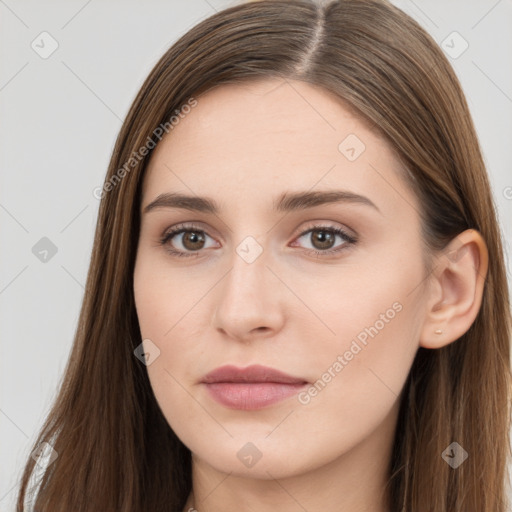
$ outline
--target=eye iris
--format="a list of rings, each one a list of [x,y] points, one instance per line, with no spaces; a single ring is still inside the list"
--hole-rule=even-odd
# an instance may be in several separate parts
[[[335,235],[327,231],[322,231],[319,230],[312,232],[313,245],[320,249],[329,249],[332,245],[335,239]],[[319,242],[321,246],[316,246],[314,242]]]
[[[190,231],[192,232],[185,232],[183,235],[183,244],[186,248],[190,250],[194,250],[201,249],[203,243],[204,245],[205,237],[197,232]],[[200,247],[194,246],[194,244],[198,243],[198,242],[202,243]],[[192,244],[192,248],[186,245],[190,242]]]

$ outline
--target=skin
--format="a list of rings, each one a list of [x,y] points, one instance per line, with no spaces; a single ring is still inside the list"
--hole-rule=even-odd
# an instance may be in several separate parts
[[[388,144],[351,113],[340,100],[327,91],[302,82],[268,79],[252,83],[223,85],[198,96],[198,105],[155,147],[143,184],[140,235],[134,277],[135,300],[144,347],[157,346],[161,353],[146,367],[155,396],[168,423],[193,454],[193,490],[183,510],[215,511],[334,510],[388,512],[384,490],[401,392],[419,345],[435,349],[454,341],[469,329],[479,310],[488,257],[485,244],[477,231],[468,230],[452,241],[446,253],[435,255],[434,272],[428,274],[423,264],[418,200],[398,172],[399,164]],[[295,396],[258,411],[231,410],[212,400],[199,381],[205,374],[224,364],[269,366],[314,383],[330,370],[331,380],[305,404]],[[284,192],[344,189],[369,198],[377,208],[347,200],[284,213],[272,211],[273,202]],[[212,197],[222,209],[216,214],[161,207],[143,214],[144,208],[165,191]],[[381,319],[393,306],[400,308],[351,360],[336,372],[332,365],[347,352],[358,335]],[[204,245],[188,242],[182,232],[162,246],[158,240],[178,223],[193,223],[203,231]],[[320,244],[312,225],[341,228],[358,238],[352,246],[336,234],[330,245]],[[351,133],[366,147],[352,162],[337,147]],[[236,454],[251,442],[262,456],[251,468],[244,465]],[[244,245],[250,235],[263,251],[250,264],[236,252],[239,246],[254,253],[256,245]],[[337,254],[317,256],[310,251],[342,248]],[[193,255],[189,257],[171,256],[166,247]]]

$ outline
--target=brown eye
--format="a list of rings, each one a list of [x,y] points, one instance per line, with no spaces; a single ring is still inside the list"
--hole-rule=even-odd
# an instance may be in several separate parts
[[[204,244],[205,240],[204,234],[202,232],[192,231],[183,232],[182,243],[185,248],[192,251],[202,249]]]
[[[356,243],[357,239],[338,227],[324,226],[314,226],[300,234],[298,239],[305,238],[311,245],[309,251],[318,256],[328,256],[338,252]],[[336,241],[337,238],[342,241],[336,246]]]
[[[207,248],[206,243],[207,242],[206,237],[211,238],[202,230],[193,226],[185,226],[179,225],[164,234],[160,241],[161,245],[165,246],[167,251],[173,255],[180,256],[199,256],[201,250]]]
[[[312,243],[315,248],[320,249],[330,249],[333,245],[335,241],[335,235],[331,232],[323,230],[316,230],[311,232],[310,238]]]

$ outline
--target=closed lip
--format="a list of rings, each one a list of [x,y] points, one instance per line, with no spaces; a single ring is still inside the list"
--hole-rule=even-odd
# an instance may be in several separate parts
[[[302,378],[293,376],[272,368],[260,365],[253,365],[243,368],[230,365],[226,365],[217,368],[205,375],[201,381],[206,384],[221,383],[263,383],[298,384],[306,384],[308,381]]]

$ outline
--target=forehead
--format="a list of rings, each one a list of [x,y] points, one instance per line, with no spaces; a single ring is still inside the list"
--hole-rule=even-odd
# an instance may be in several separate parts
[[[274,197],[283,191],[311,189],[347,188],[356,193],[373,194],[383,204],[396,205],[396,194],[410,194],[397,172],[399,163],[387,142],[373,131],[340,99],[328,91],[304,82],[280,79],[267,79],[255,82],[221,85],[197,97],[197,105],[187,114],[182,114],[180,120],[155,148],[146,172],[143,194],[147,201],[164,191],[179,191],[188,194],[209,195],[229,200],[225,193],[238,194],[239,200],[268,201],[269,192]]]

